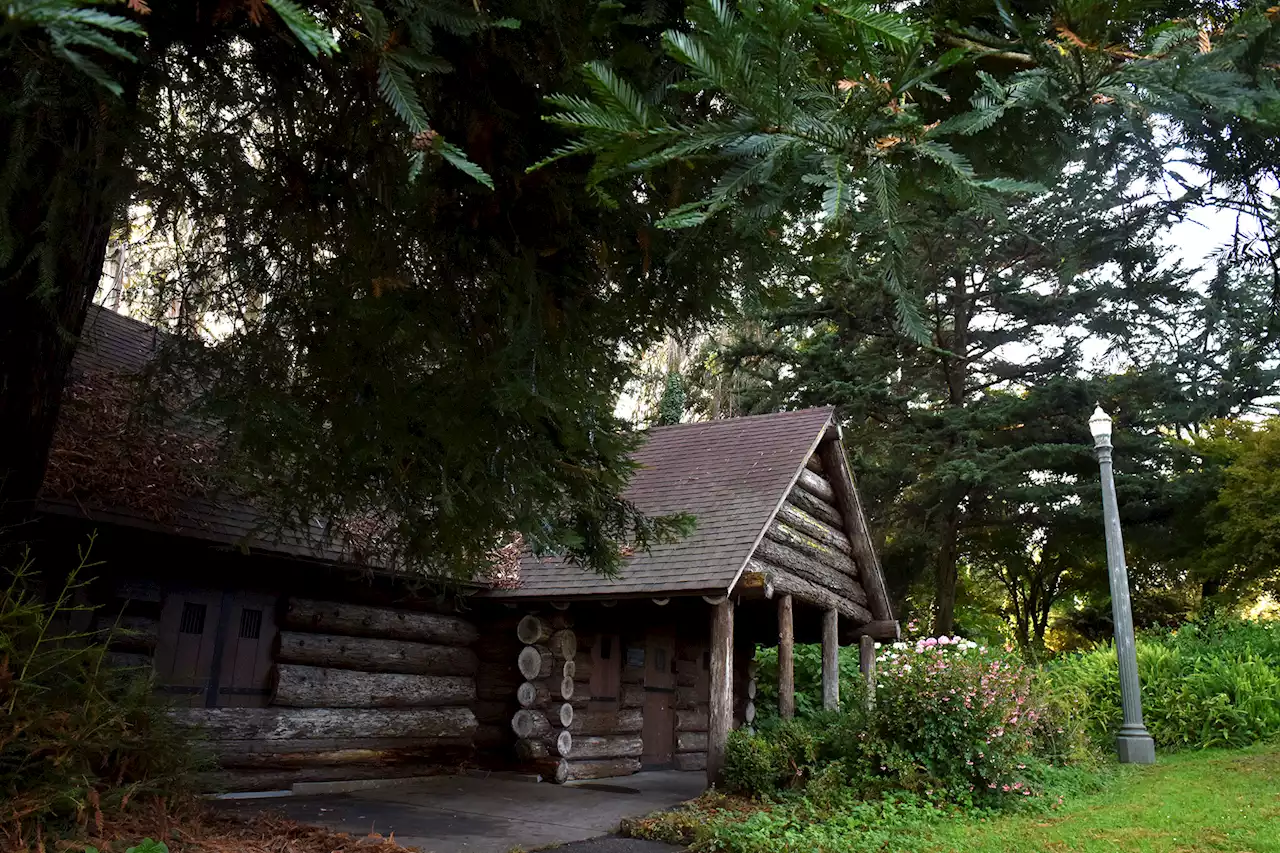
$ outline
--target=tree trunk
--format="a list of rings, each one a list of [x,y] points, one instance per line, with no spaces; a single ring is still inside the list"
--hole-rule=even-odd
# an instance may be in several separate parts
[[[478,631],[469,621],[453,616],[341,603],[290,598],[282,622],[288,627],[323,633],[372,637],[379,637],[456,646],[470,645],[478,638]]]
[[[117,99],[71,69],[52,77],[55,91],[42,91],[37,99],[0,121],[0,136],[9,186],[0,216],[5,234],[0,232],[0,424],[4,424],[5,440],[0,443],[0,534],[21,534],[10,525],[29,517],[42,484],[70,364],[101,274],[113,216],[127,198],[134,174],[125,167],[125,144],[119,132],[142,68],[122,62],[109,62],[110,73],[125,85],[126,95]],[[26,86],[12,63],[0,64],[0,89],[15,99]]]
[[[933,632],[934,636],[951,635],[954,631],[954,613],[957,593],[958,573],[958,544],[959,510],[958,506],[954,506],[946,513],[936,565],[935,616]]]
[[[472,675],[477,665],[476,654],[469,649],[455,646],[432,645],[407,641],[316,634],[282,631],[279,636],[279,649],[277,658],[280,662],[332,667],[370,672],[388,672],[427,675]]]
[[[318,708],[369,708],[447,706],[465,705],[477,700],[474,680],[469,677],[373,673],[280,663],[276,668],[276,682],[272,700],[273,704],[289,707]]]

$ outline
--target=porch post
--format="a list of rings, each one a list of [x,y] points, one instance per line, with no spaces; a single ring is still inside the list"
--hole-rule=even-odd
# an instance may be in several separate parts
[[[839,666],[838,613],[835,608],[830,608],[824,613],[822,639],[822,688],[824,709],[830,711],[839,710]]]
[[[778,658],[778,704],[780,717],[784,720],[792,720],[795,713],[794,678],[794,645],[793,602],[791,594],[784,594],[779,597],[778,607],[779,635]]]
[[[733,708],[733,601],[726,596],[724,601],[712,606],[708,749],[707,758],[707,775],[709,783],[714,784],[719,781],[724,767],[726,740],[732,724]]]
[[[860,639],[860,669],[865,680],[867,692],[866,701],[868,707],[874,704],[874,699],[876,687],[876,663],[875,644],[872,637],[864,634]]]

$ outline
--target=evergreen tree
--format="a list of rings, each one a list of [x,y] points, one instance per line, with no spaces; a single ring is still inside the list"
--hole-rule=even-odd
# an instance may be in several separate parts
[[[1194,188],[1173,199],[1130,198],[1135,188],[1163,188],[1172,143],[1194,136],[1201,152],[1229,148],[1228,127],[1265,139],[1276,118],[1273,13],[1256,6],[1227,11],[1215,5],[1053,4],[1012,12],[1003,4],[822,5],[765,0],[754,3],[693,5],[688,28],[666,33],[667,47],[688,75],[669,88],[711,99],[717,111],[703,122],[691,121],[596,65],[586,70],[608,94],[588,101],[559,98],[556,121],[578,133],[561,154],[593,154],[598,182],[629,180],[672,162],[715,177],[712,192],[669,208],[661,226],[689,229],[729,219],[741,233],[776,247],[771,277],[781,294],[771,317],[775,338],[738,354],[766,391],[765,407],[839,401],[852,428],[847,434],[870,494],[881,498],[887,551],[914,568],[930,564],[935,580],[935,631],[951,632],[960,557],[992,552],[981,533],[1000,530],[1027,507],[1085,500],[1093,463],[1083,422],[1096,389],[1083,379],[1082,340],[1125,321],[1119,310],[1154,299],[1187,311],[1187,276],[1160,268],[1151,236],[1186,204],[1206,197]],[[1264,384],[1264,346],[1235,400],[1248,400]],[[1135,380],[1185,390],[1187,376],[1138,370]],[[1174,363],[1207,371],[1224,366],[1178,346]],[[1134,420],[1170,423],[1173,408],[1141,409]],[[1213,374],[1228,385],[1248,373],[1234,367]],[[1187,392],[1173,401],[1199,407],[1207,394]],[[1228,297],[1196,304],[1235,310]],[[1044,605],[1031,610],[1042,633]]]
[[[16,0],[0,33],[0,110],[0,363],[7,441],[0,452],[6,522],[27,511],[39,485],[67,363],[99,276],[109,233],[131,210],[145,214],[150,236],[177,249],[154,259],[148,285],[159,316],[176,304],[184,336],[202,325],[231,330],[211,343],[188,337],[157,366],[158,387],[178,386],[189,414],[221,432],[232,485],[267,509],[276,525],[375,519],[389,554],[444,571],[471,572],[500,538],[517,529],[533,547],[562,549],[601,570],[618,565],[618,538],[638,544],[672,532],[671,523],[643,519],[618,497],[631,470],[632,435],[613,416],[614,397],[629,371],[619,353],[648,345],[715,302],[727,272],[740,266],[752,248],[723,250],[717,229],[686,236],[655,230],[651,210],[635,194],[619,194],[606,209],[577,162],[526,174],[561,138],[541,117],[546,92],[585,92],[575,68],[604,55],[637,80],[661,81],[670,72],[657,35],[676,20],[653,3],[551,4],[514,0],[479,5],[445,0],[224,0],[107,4],[66,0]],[[703,191],[699,180],[681,180],[685,191]]]

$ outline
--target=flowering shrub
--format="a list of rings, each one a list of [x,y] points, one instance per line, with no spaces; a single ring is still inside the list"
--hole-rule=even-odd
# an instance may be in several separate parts
[[[956,793],[973,793],[976,798],[992,792],[1031,796],[1025,781],[1026,759],[1032,753],[1041,711],[1031,694],[1032,674],[1015,658],[958,637],[923,638],[913,643],[900,642],[881,650],[877,660],[878,685],[865,730],[857,738],[868,746],[866,759],[879,762],[879,772],[911,787],[939,786]]]

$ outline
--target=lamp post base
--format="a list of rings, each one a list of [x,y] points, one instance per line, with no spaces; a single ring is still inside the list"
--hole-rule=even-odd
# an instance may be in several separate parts
[[[1154,742],[1150,735],[1146,734],[1121,734],[1117,738],[1116,745],[1119,763],[1132,764],[1150,765],[1155,763],[1155,751]]]

